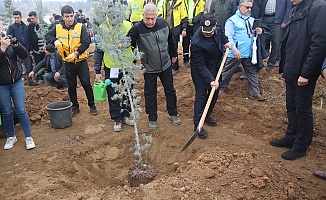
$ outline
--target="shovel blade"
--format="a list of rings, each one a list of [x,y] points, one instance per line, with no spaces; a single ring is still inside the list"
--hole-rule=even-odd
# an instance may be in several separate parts
[[[197,128],[193,135],[191,136],[185,145],[182,150],[183,152],[186,148],[187,149],[188,146],[193,143],[193,142],[197,137],[200,132],[201,131]]]

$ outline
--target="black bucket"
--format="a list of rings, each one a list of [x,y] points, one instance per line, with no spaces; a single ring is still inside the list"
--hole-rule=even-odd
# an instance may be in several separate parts
[[[61,129],[68,127],[72,125],[72,103],[67,101],[63,101],[61,102],[57,102],[49,104],[46,107],[46,111],[47,109],[48,113],[52,127],[54,128]]]

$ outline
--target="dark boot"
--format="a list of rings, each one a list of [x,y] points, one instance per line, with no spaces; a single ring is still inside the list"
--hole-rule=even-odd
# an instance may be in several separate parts
[[[28,82],[27,81],[28,86],[35,86],[39,85],[35,82],[33,80],[31,77],[29,77],[27,78]]]

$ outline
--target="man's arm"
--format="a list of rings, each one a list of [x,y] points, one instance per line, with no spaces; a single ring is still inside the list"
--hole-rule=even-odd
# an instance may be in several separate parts
[[[326,47],[326,32],[325,30],[320,28],[321,24],[326,21],[326,5],[323,1],[323,4],[316,6],[313,5],[308,16],[308,26],[306,27],[309,34],[310,40],[309,50],[308,55],[306,60],[304,61],[302,70],[300,75],[306,79],[310,79],[316,72],[316,66],[318,66],[318,61],[319,63],[321,59],[324,59],[325,54],[324,54]]]
[[[231,50],[232,52],[236,50],[237,50],[236,45],[233,40],[234,32],[234,26],[232,21],[230,20],[228,20],[225,25],[225,35],[227,36],[228,40],[228,41],[232,43],[232,47]]]
[[[131,41],[131,46],[134,48],[136,48],[137,44],[137,39],[138,41],[139,34],[137,26],[137,24],[133,26],[132,27],[127,34],[127,37],[130,37]],[[139,23],[141,23],[140,21]]]
[[[77,50],[79,54],[81,54],[85,52],[89,47],[91,42],[90,39],[89,32],[88,34],[87,30],[85,26],[82,26],[81,37],[81,45],[79,46]]]
[[[97,47],[97,44],[94,52],[94,69],[96,73],[97,74],[101,74],[101,70],[102,62],[104,54],[104,52]]]
[[[19,43],[18,42],[18,46],[13,46],[13,49],[15,53],[20,59],[24,59],[28,57],[28,51]]]
[[[173,57],[177,57],[178,55],[177,49],[176,46],[178,45],[174,44],[177,42],[174,40],[173,34],[170,28],[169,27],[168,40],[169,48],[171,52],[171,56]]]
[[[45,68],[46,66],[46,64],[47,56],[45,56],[42,61],[41,61],[34,67],[32,71],[35,73],[37,73],[41,68]]]
[[[206,65],[204,52],[203,50],[199,45],[192,43],[190,48],[191,54],[191,67],[196,69],[196,71],[198,71],[203,79],[205,80],[207,84],[209,84],[213,81],[215,80],[215,79],[207,68]]]
[[[57,40],[56,37],[56,26],[53,27],[55,28],[53,28],[46,33],[45,38],[47,43],[50,44],[55,44],[53,43]]]
[[[326,57],[325,57],[322,67],[322,74],[325,79],[326,77]]]
[[[282,24],[286,24],[289,18],[289,15],[290,11],[293,7],[293,5],[291,1],[290,0],[286,0],[286,4],[285,13],[284,17],[282,21]]]

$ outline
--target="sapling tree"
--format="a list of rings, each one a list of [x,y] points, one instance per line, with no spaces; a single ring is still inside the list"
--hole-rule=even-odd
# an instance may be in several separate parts
[[[125,24],[128,15],[128,10],[127,6],[111,0],[94,0],[94,13],[97,13],[94,17],[95,22],[92,28],[95,33],[95,38],[97,45],[97,47],[103,51],[113,60],[116,67],[121,69],[123,74],[122,83],[116,84],[111,84],[115,91],[120,91],[119,95],[113,96],[113,99],[122,99],[123,94],[128,97],[125,103],[130,103],[131,110],[130,115],[134,121],[134,130],[136,143],[134,147],[135,151],[134,154],[138,159],[134,161],[136,165],[141,168],[143,167],[143,161],[142,152],[149,147],[152,141],[151,137],[144,134],[140,137],[138,131],[137,124],[139,117],[139,112],[141,112],[139,91],[133,87],[136,83],[137,78],[143,74],[142,65],[133,63],[133,60],[140,60],[142,53],[135,49],[132,53],[130,45],[130,38],[126,37],[127,30]],[[141,139],[144,144],[141,146]]]
[[[44,19],[44,13],[42,4],[42,0],[35,0],[36,6],[36,11],[38,15],[39,23],[38,22],[39,28],[37,31],[36,26],[34,30],[36,32],[38,39],[38,44],[40,48],[39,49],[36,53],[40,54],[41,53],[43,52],[43,47],[46,43],[45,39],[45,35],[48,31],[48,24],[44,22],[43,17]]]

